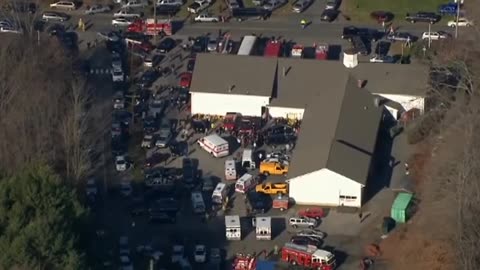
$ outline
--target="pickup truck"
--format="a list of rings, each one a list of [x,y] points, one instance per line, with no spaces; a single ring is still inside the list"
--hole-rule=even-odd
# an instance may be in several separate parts
[[[256,192],[260,193],[269,194],[287,194],[288,185],[284,183],[274,183],[266,182],[268,183],[261,184],[256,186]]]
[[[206,0],[197,0],[192,4],[187,7],[187,11],[194,14],[197,14],[210,6],[211,2],[212,1]]]

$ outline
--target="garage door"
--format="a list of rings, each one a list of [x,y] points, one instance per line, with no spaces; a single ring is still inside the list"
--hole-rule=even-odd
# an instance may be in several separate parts
[[[191,110],[192,114],[224,115],[228,112],[237,112],[247,116],[261,116],[262,108],[268,104],[270,98],[266,97],[246,95],[242,95],[199,93],[191,93]]]

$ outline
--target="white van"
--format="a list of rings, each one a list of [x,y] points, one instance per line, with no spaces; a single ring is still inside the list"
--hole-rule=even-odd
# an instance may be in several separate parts
[[[256,224],[255,228],[256,234],[256,239],[259,240],[271,240],[272,233],[271,218],[272,217],[256,217]]]
[[[214,190],[212,194],[212,203],[215,204],[223,204],[225,201],[228,195],[228,191],[227,186],[225,183],[220,183],[222,182],[218,183]]]
[[[227,141],[218,135],[216,134],[212,134],[202,138],[197,141],[200,146],[206,151],[211,154],[215,157],[221,157],[228,156],[229,154],[229,145]]]
[[[235,191],[241,193],[246,193],[250,190],[255,187],[257,183],[255,182],[254,177],[250,174],[247,173],[238,179],[235,185]]]
[[[203,198],[202,193],[197,191],[198,192],[193,192],[191,193],[192,207],[194,213],[199,214],[205,213],[206,209],[205,203]]]
[[[237,179],[236,162],[234,159],[227,159],[225,162],[225,179],[228,180],[235,180]]]
[[[254,161],[253,160],[253,150],[251,149],[244,149],[242,155],[242,167],[248,170],[252,170],[256,168],[256,165]]]
[[[233,216],[225,216],[226,237],[227,240],[241,240],[241,228],[240,217],[237,215]]]

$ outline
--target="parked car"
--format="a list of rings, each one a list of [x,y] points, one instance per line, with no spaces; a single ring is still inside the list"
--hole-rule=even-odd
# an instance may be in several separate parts
[[[247,193],[247,201],[248,203],[251,207],[253,213],[251,214],[261,214],[267,212],[272,206],[272,202],[273,204],[272,198],[268,195],[260,193],[258,193],[254,191],[251,191]]]
[[[313,218],[317,220],[319,220],[325,216],[324,210],[323,209],[318,207],[313,207],[315,208],[308,208],[301,210],[298,212],[298,216],[303,217]]]
[[[182,176],[185,186],[189,188],[193,188],[197,183],[198,171],[198,169],[196,165],[192,159],[188,158],[184,158],[182,161],[182,172],[183,172]]]
[[[301,227],[305,228],[306,227],[311,229],[315,228],[318,224],[316,219],[305,217],[293,217],[289,219],[289,225],[295,228]]]
[[[151,100],[149,104],[149,114],[154,117],[158,117],[157,118],[162,116],[166,108],[166,104],[164,100],[159,98],[155,98]]]
[[[340,7],[341,1],[342,0],[327,0],[325,9],[338,9]]]
[[[376,55],[369,59],[369,62],[374,63],[395,63],[395,61],[394,57],[387,55]]]
[[[237,7],[232,9],[232,17],[238,20],[238,21],[242,21],[248,18],[256,18],[265,19],[271,16],[271,10],[263,8],[241,8]],[[271,7],[271,5],[268,6]]]
[[[294,3],[292,7],[292,11],[295,13],[300,13],[307,9],[312,3],[314,1],[310,0],[298,0],[298,1]]]
[[[216,15],[211,14],[213,13],[207,12],[203,12],[196,16],[194,19],[195,22],[219,22],[219,17]]]
[[[205,245],[196,245],[194,249],[194,258],[196,263],[205,263],[207,258],[207,250]]]
[[[148,2],[140,0],[131,0],[122,5],[122,8],[146,8],[144,7],[148,6]]]
[[[123,82],[125,77],[125,75],[122,69],[113,69],[112,72],[112,81],[115,82]]]
[[[120,185],[120,192],[122,196],[127,197],[131,196],[133,192],[133,190],[132,186],[130,182],[122,182]]]
[[[167,37],[163,39],[157,47],[160,53],[167,53],[173,49],[174,49],[176,45],[176,41],[174,39]]]
[[[386,39],[392,41],[398,41],[405,42],[409,41],[414,42],[419,38],[411,34],[404,32],[394,32],[392,33],[387,34]]]
[[[240,5],[238,1],[236,0],[228,0],[228,5],[229,9],[231,9],[232,10],[236,8],[240,8]]]
[[[208,41],[207,50],[209,52],[215,52],[217,51],[219,46],[218,47],[219,41],[216,39],[211,39]]]
[[[89,7],[85,10],[85,14],[88,15],[92,15],[100,13],[106,13],[111,11],[111,8],[108,6],[106,5],[96,4]]]
[[[166,148],[172,138],[172,134],[170,130],[160,129],[155,135],[156,140],[155,145],[156,147],[161,148]]]
[[[86,188],[86,195],[89,196],[91,195],[96,196],[98,192],[97,184],[95,178],[93,177],[91,177],[87,179]]]
[[[130,255],[129,237],[123,235],[119,237],[119,254],[122,255]]]
[[[441,15],[456,15],[457,13],[458,4],[456,3],[446,3],[448,4],[444,4],[440,5],[438,10]]]
[[[137,12],[130,8],[123,8],[113,14],[113,17],[133,18],[140,18],[144,15],[140,12]]]
[[[158,72],[157,72],[154,70],[149,70],[145,71],[137,83],[138,86],[142,88],[147,88],[151,86],[157,79],[159,76]]]
[[[327,235],[323,232],[318,230],[312,229],[305,229],[297,232],[297,235],[300,236],[304,236],[312,238],[317,238],[315,239],[323,240],[326,236]]]
[[[293,236],[292,238],[291,236],[290,242],[299,245],[304,246],[308,246],[321,247],[323,241],[316,238],[312,238],[304,236]]]
[[[180,77],[179,86],[185,88],[189,88],[191,83],[192,77],[192,73],[188,72],[185,72],[181,74],[180,73]]]
[[[407,13],[405,19],[411,23],[422,22],[432,23],[431,24],[438,22],[439,20],[440,22],[441,16],[435,13],[431,12],[418,12],[413,14]]]
[[[422,39],[425,40],[429,40],[427,39],[433,40],[437,40],[446,39],[450,37],[450,34],[447,33],[442,31],[437,31],[439,32],[424,32],[422,35]]]
[[[70,10],[75,10],[76,8],[76,6],[74,2],[70,1],[60,1],[50,4],[50,8],[55,9],[59,9]]]
[[[155,153],[150,156],[151,157],[146,158],[144,166],[144,168],[151,168],[158,164],[159,164],[163,161],[167,160],[168,158],[168,154],[156,153]]]
[[[202,182],[202,191],[206,192],[213,191],[218,183],[218,179],[214,177],[206,177],[208,178],[204,178]]]
[[[448,21],[447,25],[450,27],[456,27],[457,25],[457,23],[459,27],[469,27],[474,25],[473,22],[465,18],[459,18],[458,21],[458,24],[457,21],[456,20],[452,20]]]
[[[149,54],[144,60],[144,66],[146,67],[153,68],[159,65],[165,57],[164,55],[156,55],[150,56]]]
[[[155,11],[157,15],[166,16],[173,16],[177,14],[181,9],[181,5],[157,5],[156,9]],[[152,7],[152,9],[152,14],[154,11]]]
[[[69,19],[69,15],[65,14],[66,13],[56,12],[47,11],[42,14],[42,20],[45,21],[62,21],[60,22],[66,21]]]
[[[196,0],[195,2],[191,4],[187,7],[187,11],[194,14],[197,14],[209,7],[211,5],[211,1],[209,0]]]
[[[346,39],[349,40],[353,38],[354,37],[359,37],[366,41],[376,41],[380,39],[383,35],[383,33],[375,29],[365,28],[358,28],[354,26],[348,26],[343,28],[342,39]]]
[[[325,9],[320,16],[320,19],[321,21],[330,22],[334,21],[338,16],[339,15],[339,11],[335,9]]]
[[[128,163],[125,156],[117,156],[115,159],[115,166],[117,171],[120,172],[126,171],[128,168]]]
[[[188,60],[187,65],[187,72],[193,72],[195,65],[196,59],[194,58],[192,58]]]
[[[184,251],[185,253],[184,246],[182,245],[174,245],[172,249],[171,261],[172,263],[176,263],[181,262],[179,261],[185,257]]]
[[[269,11],[272,11],[279,8],[280,7],[286,4],[288,2],[285,0],[267,0],[265,4],[264,3],[263,8]]]
[[[130,25],[134,22],[130,19],[125,17],[116,17],[112,19],[112,25],[115,27],[125,27]]]
[[[184,1],[182,0],[158,0],[157,2],[157,6],[172,6],[179,7],[183,5],[184,3]]]

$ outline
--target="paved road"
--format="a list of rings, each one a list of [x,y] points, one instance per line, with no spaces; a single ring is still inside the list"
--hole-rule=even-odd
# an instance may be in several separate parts
[[[291,39],[304,38],[310,38],[327,42],[339,40],[343,27],[353,24],[340,17],[336,22],[331,23],[319,22],[317,8],[314,3],[311,11],[304,14],[292,14],[275,16],[265,21],[254,20],[241,22],[233,21],[226,23],[193,23],[187,22],[174,34],[182,36],[195,36],[204,33],[214,33],[221,29],[224,31],[228,31],[234,35],[240,36],[253,33],[274,36],[280,36]],[[97,14],[93,16],[85,17],[80,10],[72,13],[72,17],[69,23],[76,24],[81,16],[86,21],[89,26],[88,31],[95,32],[102,32],[112,30],[111,20],[112,18],[111,14]],[[428,25],[419,23],[417,24],[401,24],[400,30],[409,32],[413,34],[419,35],[423,32],[428,31]],[[300,20],[304,18],[312,22],[307,28],[302,30],[299,24]],[[448,27],[441,25],[433,25],[431,30],[446,30]],[[382,29],[381,25],[375,24],[365,24],[360,26]]]

